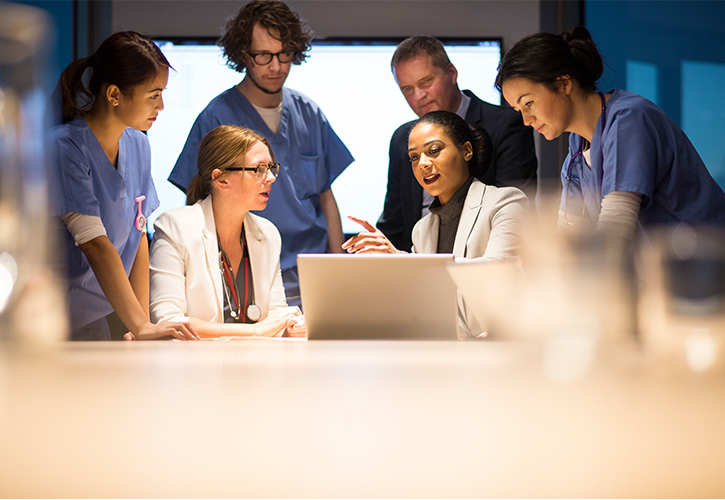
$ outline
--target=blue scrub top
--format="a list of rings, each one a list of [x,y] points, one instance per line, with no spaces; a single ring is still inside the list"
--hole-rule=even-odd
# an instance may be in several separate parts
[[[218,126],[223,124],[241,126],[254,130],[267,139],[281,168],[266,208],[260,214],[277,226],[282,238],[281,265],[287,300],[290,305],[300,305],[300,294],[296,260],[298,253],[327,253],[328,237],[327,224],[320,206],[320,194],[329,190],[333,182],[353,160],[352,155],[334,131],[319,107],[303,94],[285,87],[282,91],[282,110],[280,127],[277,136],[272,132],[251,104],[235,86],[213,99],[197,118],[190,132],[185,145],[169,177],[170,182],[185,191],[198,169],[196,164],[199,144],[204,136]]]
[[[561,178],[563,187],[561,210],[565,210],[567,171],[571,171],[572,179],[569,183],[569,213],[576,205],[577,182],[581,184],[580,201],[583,196],[587,211],[595,224],[598,220],[603,197],[614,191],[640,193],[643,197],[639,218],[642,226],[684,222],[694,225],[725,225],[725,193],[712,177],[692,144],[682,130],[655,104],[638,95],[615,88],[605,106],[604,121],[600,115],[594,132],[591,147],[591,169],[587,167],[579,151],[584,140],[580,135],[571,134],[569,140],[569,154],[563,165]]]
[[[146,218],[158,207],[159,203],[151,175],[151,154],[146,134],[130,128],[124,131],[119,143],[118,170],[112,165],[95,136],[81,117],[70,122],[56,127],[50,131],[51,145],[55,148],[56,168],[52,215],[60,215],[72,212],[99,217],[102,221],[109,239],[119,253],[126,273],[130,274],[143,232],[135,227],[139,204],[134,200],[143,194],[147,197],[142,203],[142,212]],[[63,233],[63,243],[67,261],[68,287],[68,298],[72,331],[108,315],[113,309],[107,300],[85,256],[66,229]]]

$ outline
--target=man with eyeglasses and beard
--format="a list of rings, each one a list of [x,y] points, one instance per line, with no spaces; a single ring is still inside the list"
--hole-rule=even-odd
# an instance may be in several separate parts
[[[281,1],[255,0],[242,7],[236,17],[228,21],[225,32],[218,42],[231,68],[245,74],[241,82],[213,99],[197,118],[190,132],[185,145],[169,177],[170,182],[185,192],[192,178],[198,171],[196,162],[199,143],[206,134],[220,124],[237,125],[255,130],[268,140],[281,167],[275,186],[275,193],[261,215],[274,223],[282,237],[281,265],[288,305],[301,305],[296,260],[298,253],[342,252],[343,233],[339,210],[330,186],[353,160],[352,155],[334,131],[319,107],[306,96],[284,86],[292,64],[299,64],[306,59],[312,36],[308,26]]]

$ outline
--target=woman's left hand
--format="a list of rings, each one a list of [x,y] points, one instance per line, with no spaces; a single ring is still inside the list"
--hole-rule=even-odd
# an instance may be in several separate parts
[[[366,220],[348,215],[349,219],[363,226],[367,232],[361,232],[344,242],[342,248],[349,253],[400,253],[380,230],[376,228]]]
[[[124,333],[124,340],[128,341],[143,340],[156,340],[168,338],[174,338],[180,340],[198,340],[201,338],[187,322],[167,322],[155,324],[148,322],[140,327],[138,334],[131,332]]]

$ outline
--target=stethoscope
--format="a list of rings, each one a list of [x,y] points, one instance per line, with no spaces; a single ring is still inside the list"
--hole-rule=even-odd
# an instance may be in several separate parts
[[[249,304],[246,309],[246,317],[242,312],[242,303],[236,281],[233,274],[231,262],[226,253],[222,248],[221,243],[217,234],[221,267],[221,273],[224,286],[225,295],[230,311],[230,316],[237,321],[245,322],[247,318],[252,321],[257,322],[261,317],[261,309],[254,303]],[[243,233],[241,239],[243,247],[243,263],[245,271],[245,277],[244,304],[249,303],[251,266],[250,266],[248,250]]]
[[[597,92],[601,99],[600,134],[600,163],[601,167],[600,172],[600,179],[599,188],[601,191],[601,187],[603,180],[603,137],[604,129],[606,121],[606,102],[605,95],[601,92]],[[571,157],[567,166],[566,175],[566,186],[564,186],[565,206],[565,213],[567,212],[568,192],[568,185],[571,179],[571,172],[572,166],[577,158],[581,157],[580,161],[584,161],[583,152],[584,141],[583,137],[579,144],[579,148]],[[581,209],[584,210],[584,203]]]

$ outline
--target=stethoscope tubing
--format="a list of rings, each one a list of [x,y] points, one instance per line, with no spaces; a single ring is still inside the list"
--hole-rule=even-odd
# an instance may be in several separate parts
[[[243,314],[239,295],[239,291],[233,273],[230,259],[222,247],[218,235],[217,236],[221,265],[221,271],[223,282],[225,295],[230,309],[230,315],[235,319],[240,319],[241,314],[241,322],[246,322],[247,317],[254,322],[258,321],[261,316],[261,309],[254,303],[249,304]],[[244,305],[250,301],[250,282],[251,269],[246,241],[243,233],[241,239],[243,250],[243,264],[245,271],[245,280]]]

